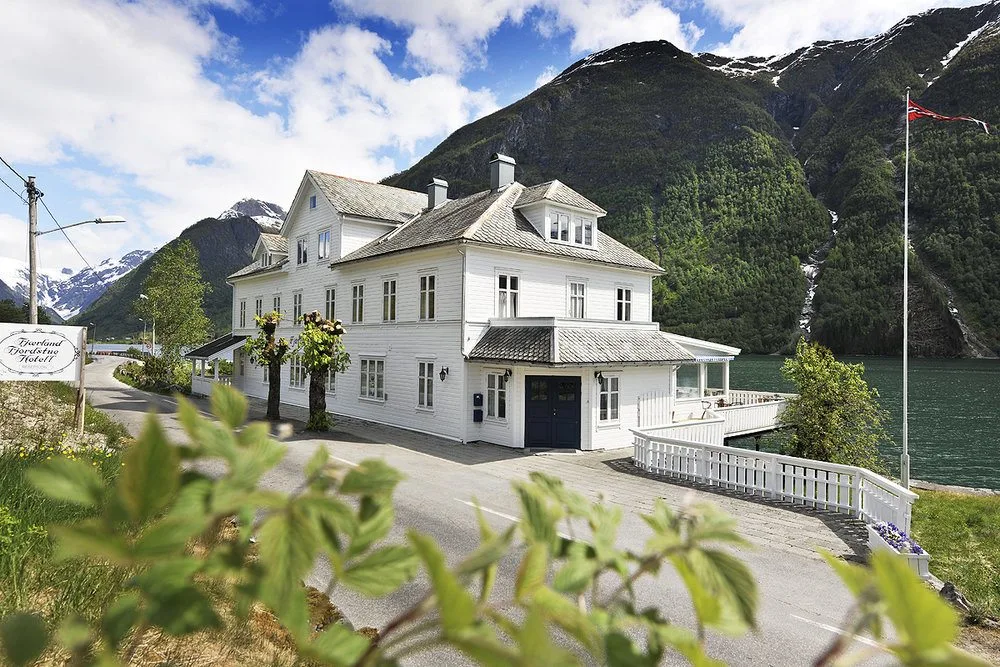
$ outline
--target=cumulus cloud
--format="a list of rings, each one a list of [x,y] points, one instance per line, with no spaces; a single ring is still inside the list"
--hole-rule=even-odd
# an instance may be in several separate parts
[[[936,7],[955,6],[967,6],[981,4],[982,0],[872,0],[841,0],[832,3],[825,0],[704,0],[704,9],[718,18],[725,28],[735,31],[729,42],[709,47],[712,51],[725,55],[770,55],[788,52],[820,40],[847,40],[861,38],[885,31],[904,17]]]
[[[452,76],[440,73],[403,77],[392,73],[382,60],[390,45],[373,33],[348,25],[322,28],[304,36],[301,50],[293,57],[242,79],[244,88],[235,90],[231,80],[223,88],[207,71],[212,64],[233,57],[232,42],[202,9],[156,0],[121,3],[110,0],[91,0],[85,3],[36,3],[29,0],[0,2],[0,88],[9,92],[0,111],[0,145],[6,158],[26,165],[46,165],[94,197],[75,206],[89,214],[113,213],[126,215],[131,224],[113,229],[81,227],[70,233],[91,262],[117,252],[167,241],[196,220],[220,211],[244,195],[256,196],[287,205],[305,168],[317,168],[374,180],[400,167],[386,153],[406,156],[421,141],[436,139],[498,106],[489,90],[470,90]],[[52,264],[81,266],[72,250],[53,235],[44,237]],[[253,98],[276,105],[273,111],[256,112],[237,100]],[[73,206],[60,204],[51,193],[46,199],[57,215]],[[22,250],[1,243],[0,254],[21,258]],[[5,227],[17,225],[15,218],[2,221]]]

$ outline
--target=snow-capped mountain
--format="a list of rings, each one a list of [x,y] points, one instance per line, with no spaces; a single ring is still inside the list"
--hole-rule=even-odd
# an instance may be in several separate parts
[[[275,231],[279,230],[287,213],[278,205],[253,198],[244,198],[217,216],[218,219],[225,219],[237,217],[249,217],[263,227],[271,228]]]
[[[153,252],[146,250],[134,250],[117,259],[106,259],[92,269],[88,267],[76,273],[67,268],[59,270],[40,269],[38,273],[39,305],[54,312],[64,319],[73,317],[95,301],[114,282],[141,264]],[[29,272],[27,263],[16,259],[0,257],[0,280],[15,296],[21,302],[27,299]]]

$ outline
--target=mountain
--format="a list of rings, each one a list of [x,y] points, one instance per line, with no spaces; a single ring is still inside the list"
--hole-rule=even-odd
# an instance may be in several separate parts
[[[59,321],[71,318],[98,299],[110,285],[142,263],[153,251],[134,250],[117,259],[106,259],[92,269],[88,267],[76,273],[67,268],[56,271],[41,269],[38,273],[38,290],[39,304]],[[26,302],[28,293],[29,269],[26,262],[9,258],[0,258],[0,284],[6,291],[0,289],[0,295],[11,294],[11,298],[17,303]]]
[[[222,220],[241,217],[250,217],[268,232],[276,233],[280,228],[287,214],[280,206],[257,199],[245,198],[239,201],[230,208],[218,215],[217,218]]]
[[[601,228],[663,266],[667,273],[654,284],[654,317],[671,330],[739,345],[749,352],[786,351],[803,333],[843,353],[898,353],[901,347],[902,169],[904,92],[909,87],[915,100],[937,111],[1000,121],[1000,26],[1000,3],[975,7],[935,10],[907,18],[883,34],[860,40],[817,43],[788,54],[765,58],[730,58],[709,54],[689,54],[666,42],[631,43],[590,55],[521,100],[456,131],[411,168],[384,180],[388,184],[422,190],[431,177],[448,179],[453,198],[488,188],[488,155],[500,151],[518,159],[518,179],[527,185],[558,177],[610,211]],[[971,124],[940,124],[922,120],[911,127],[911,342],[914,353],[930,355],[997,355],[1000,344],[1000,234],[1000,143]]]
[[[211,289],[205,298],[205,311],[213,325],[213,335],[232,330],[232,289],[225,281],[226,277],[252,261],[252,251],[261,231],[273,232],[275,228],[271,222],[264,224],[257,221],[264,213],[255,213],[254,216],[240,214],[217,218],[205,218],[184,230],[177,238],[164,246],[169,247],[184,240],[190,240],[199,254],[199,264],[203,279],[209,283]],[[103,336],[129,336],[142,331],[142,324],[134,313],[133,308],[161,248],[146,262],[120,279],[95,302],[75,319],[76,323],[94,322]],[[243,200],[228,211],[237,212],[241,204],[258,200]],[[274,214],[282,209],[266,204]],[[258,212],[261,208],[246,208]]]

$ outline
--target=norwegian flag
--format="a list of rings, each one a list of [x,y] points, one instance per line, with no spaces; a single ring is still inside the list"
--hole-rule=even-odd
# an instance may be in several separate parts
[[[928,118],[933,120],[946,121],[967,121],[972,122],[978,125],[988,134],[990,134],[990,127],[988,123],[968,116],[946,116],[927,109],[919,105],[914,102],[910,101],[908,105],[908,120],[912,121],[921,118]]]

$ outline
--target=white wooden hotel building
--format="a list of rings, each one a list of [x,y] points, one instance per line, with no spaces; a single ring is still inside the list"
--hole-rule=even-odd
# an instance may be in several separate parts
[[[435,178],[425,194],[314,171],[305,173],[279,234],[260,234],[253,263],[228,277],[233,289],[233,333],[188,354],[194,365],[233,355],[232,383],[250,396],[267,397],[266,369],[251,364],[240,349],[244,339],[255,334],[254,315],[278,309],[285,317],[277,335],[295,338],[301,314],[315,310],[344,322],[350,369],[329,379],[327,405],[330,412],[419,431],[462,442],[485,442],[517,448],[576,448],[587,450],[632,446],[632,429],[705,421],[710,407],[720,424],[717,438],[773,428],[779,401],[774,395],[729,390],[729,364],[739,349],[662,332],[652,318],[652,281],[662,268],[599,231],[604,210],[558,180],[527,187],[514,180],[514,160],[495,154],[490,164],[491,189],[458,200],[447,199],[447,183]],[[307,406],[308,378],[297,359],[282,367],[282,403]],[[772,402],[764,417],[738,408]],[[194,391],[207,391],[207,375],[194,373]]]

